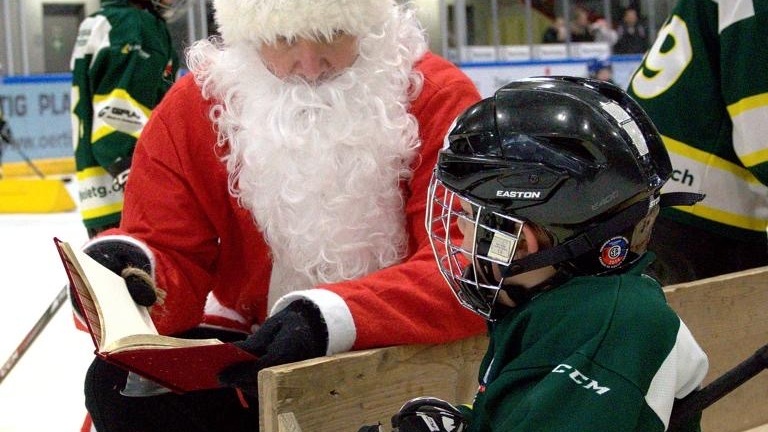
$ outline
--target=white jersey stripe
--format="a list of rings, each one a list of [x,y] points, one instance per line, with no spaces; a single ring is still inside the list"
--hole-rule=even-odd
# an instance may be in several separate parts
[[[674,398],[681,398],[695,390],[708,371],[709,365],[706,355],[695,341],[690,331],[681,320],[675,344],[653,378],[645,397],[647,404],[657,415],[665,425],[665,430],[668,425]],[[671,394],[671,389],[678,389],[676,394]],[[684,382],[680,380],[687,378]]]
[[[674,171],[671,179],[664,187],[663,192],[689,192],[698,193],[706,190],[706,198],[700,203],[691,207],[679,207],[680,210],[711,220],[724,222],[741,228],[764,232],[768,223],[768,197],[764,192],[764,187],[749,171],[729,162],[706,153],[680,142],[664,137],[665,144],[669,150]],[[734,190],[744,191],[735,195]]]

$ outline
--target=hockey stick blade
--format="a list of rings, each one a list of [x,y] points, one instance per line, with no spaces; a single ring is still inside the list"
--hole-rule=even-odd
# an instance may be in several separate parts
[[[768,343],[760,348],[751,356],[723,374],[703,388],[688,395],[674,404],[670,419],[668,431],[673,432],[679,430],[688,420],[755,376],[768,367]]]
[[[67,293],[69,285],[65,285],[50,304],[46,310],[27,334],[15,350],[0,369],[0,384],[1,384],[36,339],[42,332],[57,312],[68,297]]]

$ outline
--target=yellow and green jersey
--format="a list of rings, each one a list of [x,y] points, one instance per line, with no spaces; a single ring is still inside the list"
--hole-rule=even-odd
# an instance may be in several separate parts
[[[708,196],[696,206],[666,209],[664,215],[678,221],[744,241],[766,242],[768,225],[768,2],[753,0],[680,0],[659,32],[659,36],[630,81],[628,91],[646,110],[660,131],[670,153],[674,171],[664,191],[702,192]]]
[[[178,69],[178,62],[165,21],[148,11],[135,7],[127,0],[102,1],[102,8],[81,23],[71,61],[72,78],[73,136],[81,212],[86,228],[97,228],[119,222],[123,204],[123,187],[113,179],[128,168],[135,144],[152,111],[173,83]]]

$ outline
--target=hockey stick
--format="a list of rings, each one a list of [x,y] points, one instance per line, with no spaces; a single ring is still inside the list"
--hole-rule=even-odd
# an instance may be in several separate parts
[[[695,415],[699,413],[768,367],[768,344],[760,348],[751,356],[733,368],[723,374],[703,388],[688,395],[674,404],[670,419],[668,432],[675,432]]]
[[[26,352],[35,340],[42,332],[57,312],[68,297],[67,293],[69,285],[65,285],[50,304],[46,310],[27,334],[15,350],[0,369],[0,385],[21,358]]]
[[[3,140],[8,146],[13,148],[22,158],[37,176],[38,176],[42,179],[45,179],[45,176],[41,170],[34,164],[29,156],[24,152],[19,144],[12,138],[7,140]]]

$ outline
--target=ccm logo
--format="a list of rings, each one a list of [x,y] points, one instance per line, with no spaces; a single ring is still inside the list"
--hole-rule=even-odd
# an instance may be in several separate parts
[[[575,383],[588,390],[593,391],[599,395],[609,392],[611,388],[600,386],[598,382],[584,375],[576,369],[569,365],[565,364],[560,364],[551,371],[554,373],[566,374]]]

